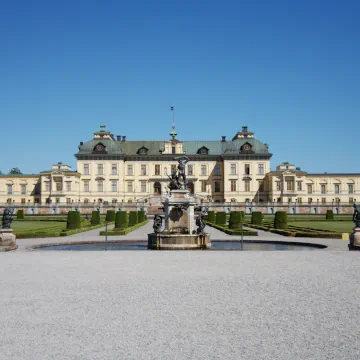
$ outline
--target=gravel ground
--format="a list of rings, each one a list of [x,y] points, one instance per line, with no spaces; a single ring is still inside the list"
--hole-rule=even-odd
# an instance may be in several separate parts
[[[0,254],[2,268],[0,310],[0,359],[287,359],[356,359],[360,358],[359,328],[360,264],[357,252],[332,251],[236,252],[155,252],[130,251],[85,253],[65,252],[17,252]]]
[[[39,252],[26,250],[30,246],[42,243],[96,240],[103,239],[96,230],[62,239],[38,239],[18,240],[19,250],[0,254],[2,273],[0,280],[0,359],[226,359],[268,359],[285,360],[360,359],[360,317],[359,313],[360,283],[360,269],[359,252],[347,252],[347,242],[328,239],[297,239],[285,238],[275,234],[259,232],[259,239],[324,243],[328,245],[328,250],[306,251],[245,252],[167,251],[81,252]],[[149,224],[120,239],[135,240],[145,239],[151,228]],[[228,235],[208,227],[213,240],[228,239]]]

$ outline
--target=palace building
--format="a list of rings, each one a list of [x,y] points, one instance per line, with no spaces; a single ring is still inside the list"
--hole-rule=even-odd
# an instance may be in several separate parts
[[[354,203],[357,196],[360,201],[360,173],[338,174],[314,174],[308,173],[286,162],[276,167],[276,171],[271,171],[270,166],[271,155],[267,144],[256,139],[246,125],[229,140],[224,136],[218,140],[183,141],[178,139],[174,126],[167,141],[131,141],[124,136],[114,135],[102,125],[90,141],[80,142],[76,155],[78,170],[72,170],[70,166],[60,162],[39,174],[19,175],[0,175],[0,203],[23,204],[61,204],[128,203],[146,200],[168,194],[169,176],[176,170],[177,164],[176,157],[187,156],[190,161],[185,165],[189,191],[199,200],[204,202],[271,203],[314,203],[321,204],[342,203]]]

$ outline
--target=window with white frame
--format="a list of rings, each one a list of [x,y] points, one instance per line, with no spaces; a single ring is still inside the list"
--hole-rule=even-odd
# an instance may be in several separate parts
[[[335,194],[339,194],[340,192],[340,184],[334,184],[334,190]]]
[[[207,166],[205,165],[201,165],[201,174],[202,176],[206,176],[207,174]]]
[[[245,175],[250,175],[250,164],[244,164],[244,167]]]
[[[220,183],[219,181],[215,181],[214,186],[214,191],[215,193],[219,193],[221,191],[220,188]]]
[[[349,194],[353,194],[354,192],[354,185],[352,184],[348,184],[348,192]]]
[[[146,181],[141,181],[141,192],[144,193],[146,192]]]
[[[202,192],[206,192],[207,190],[206,181],[201,181],[201,190]]]
[[[103,164],[98,164],[98,175],[103,175]]]
[[[231,169],[230,174],[232,175],[236,175],[237,169],[236,164],[231,164]]]
[[[112,164],[111,170],[111,174],[113,175],[117,175],[117,165],[116,164]]]
[[[26,194],[26,184],[21,184],[21,194]]]
[[[84,185],[83,183],[84,188],[84,192],[89,192],[89,181],[84,181]]]
[[[66,182],[66,191],[69,192],[71,191],[71,182]]]
[[[321,184],[321,194],[325,194],[326,192],[326,184]]]
[[[46,192],[50,192],[50,182],[46,182],[45,185],[45,190]]]
[[[146,175],[146,166],[147,165],[143,164],[141,166],[141,175],[144,176]]]
[[[155,175],[160,175],[161,174],[160,171],[160,166],[161,165],[157,164],[155,166]]]
[[[264,175],[264,164],[258,164],[258,174],[260,175]]]
[[[7,184],[7,194],[12,194],[13,192],[13,185],[11,184]]]
[[[276,181],[276,191],[281,191],[281,182],[280,181]]]
[[[83,171],[84,175],[89,175],[89,164],[84,164],[83,167]]]
[[[132,193],[133,191],[133,183],[132,181],[128,181],[127,184],[127,192]]]
[[[132,176],[133,176],[133,166],[132,164],[128,164],[127,167],[127,175]]]
[[[111,188],[112,192],[117,192],[117,182],[116,180],[112,180],[111,183]]]
[[[250,192],[250,182],[249,180],[245,180],[244,182],[244,186],[245,192]]]
[[[98,181],[97,186],[98,193],[99,192],[103,192],[103,181]]]
[[[193,165],[191,164],[189,165],[188,166],[188,176],[193,176]]]
[[[297,191],[302,191],[302,181],[297,181]]]
[[[307,187],[307,192],[308,194],[312,194],[313,192],[313,184],[308,184]]]
[[[214,170],[214,176],[221,176],[221,172],[220,165],[216,164],[218,165],[215,165]]]
[[[236,182],[238,181],[234,180],[231,180],[230,182],[231,188],[231,192],[236,192]]]

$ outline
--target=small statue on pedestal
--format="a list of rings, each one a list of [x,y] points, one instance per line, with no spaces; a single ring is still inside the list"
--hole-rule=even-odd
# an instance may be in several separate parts
[[[353,206],[354,208],[353,219],[352,219],[353,221],[356,225],[356,227],[360,227],[360,210],[356,205],[355,203]]]
[[[153,229],[156,234],[161,232],[162,224],[162,220],[163,220],[161,216],[159,215],[155,215],[154,218]]]
[[[2,229],[10,229],[10,226],[13,220],[13,216],[14,208],[8,207],[4,209],[2,220]]]
[[[355,224],[353,231],[350,236],[349,250],[360,250],[360,208],[356,206],[356,204],[353,205],[354,208],[353,219],[352,219]]]

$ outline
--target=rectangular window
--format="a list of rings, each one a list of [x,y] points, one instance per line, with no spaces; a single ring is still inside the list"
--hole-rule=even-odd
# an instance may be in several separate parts
[[[26,203],[26,199],[24,198],[21,199],[21,204],[25,204]]]
[[[231,192],[236,192],[236,180],[232,180],[230,181],[231,185]]]
[[[146,176],[146,166],[147,165],[143,164],[141,166],[141,176]]]
[[[13,185],[12,184],[8,184],[7,187],[7,194],[12,194],[13,192]]]
[[[117,181],[113,180],[111,183],[111,186],[112,192],[117,192]]]
[[[144,193],[146,192],[146,182],[145,181],[141,181],[141,192]]]
[[[56,182],[56,191],[62,191],[62,183],[60,182]]]
[[[245,175],[250,175],[250,164],[245,164],[244,167]]]
[[[155,175],[160,175],[160,166],[161,165],[157,164],[155,166]]]
[[[326,184],[321,184],[321,194],[325,194],[326,192]]]
[[[103,181],[98,181],[98,186],[97,184],[98,192],[103,192]]]
[[[294,182],[292,181],[288,181],[286,182],[287,184],[287,191],[293,191],[294,189]]]
[[[220,182],[218,181],[216,181],[214,185],[215,185],[214,188],[215,186],[215,191],[216,193],[220,192]]]
[[[229,174],[233,175],[236,175],[236,164],[231,164],[231,173]]]
[[[201,165],[201,174],[202,176],[206,176],[207,175],[206,166],[207,165]]]
[[[348,184],[348,192],[349,194],[353,194],[354,192],[354,185],[352,184]]]
[[[220,165],[216,165],[214,169],[214,175],[217,176],[221,176],[221,172]]]
[[[46,182],[45,185],[45,190],[46,192],[50,192],[50,182]]]
[[[132,181],[128,181],[127,184],[127,192],[132,193],[133,191],[133,183]]]
[[[84,183],[84,192],[89,192],[89,183],[90,182],[86,181]]]
[[[246,180],[247,181],[244,181],[245,192],[250,192],[250,181]]]
[[[297,181],[297,189],[298,191],[302,191],[302,181]]]
[[[312,203],[312,198],[308,198],[308,202],[309,204]]]
[[[302,198],[300,197],[297,199],[299,204],[302,204]]]
[[[281,191],[281,185],[280,181],[277,181],[276,184],[276,189],[277,191]]]
[[[84,168],[83,169],[84,175],[89,175],[89,164],[84,164]]]
[[[117,203],[117,199],[112,199],[112,204],[116,204]]]
[[[174,145],[172,148],[172,154],[175,154],[176,152],[176,148]]]
[[[340,192],[340,184],[334,184],[334,190],[335,194],[339,194]]]
[[[312,184],[308,184],[307,186],[307,190],[308,194],[312,194],[313,190],[313,188]]]
[[[71,182],[66,182],[66,191],[69,192],[71,191]]]
[[[177,173],[176,172],[176,165],[171,165],[171,174]]]
[[[321,202],[323,203],[321,204],[326,204],[326,198],[322,198]]]
[[[188,165],[188,176],[193,176],[193,165]]]
[[[112,164],[112,168],[111,172],[112,170],[111,174],[113,175],[117,175],[117,165],[116,164]]]
[[[85,198],[87,199],[84,199],[84,204],[88,204],[89,203],[89,199]]]
[[[103,164],[98,164],[98,175],[103,175]]]
[[[132,176],[133,176],[133,165],[130,165],[130,163],[127,167],[127,175]]]
[[[338,203],[340,203],[340,198],[335,198],[335,202]]]
[[[56,202],[57,204],[60,203],[60,198],[56,198]]]
[[[26,186],[27,185],[23,184],[21,186],[21,194],[26,194]]]
[[[258,174],[260,175],[264,175],[264,164],[258,164]]]
[[[349,199],[349,204],[353,204],[354,202],[354,200],[351,196]]]
[[[66,202],[67,204],[71,204],[71,198],[66,198]]]
[[[206,190],[206,181],[201,181],[201,190],[202,192],[206,192],[207,188]]]

